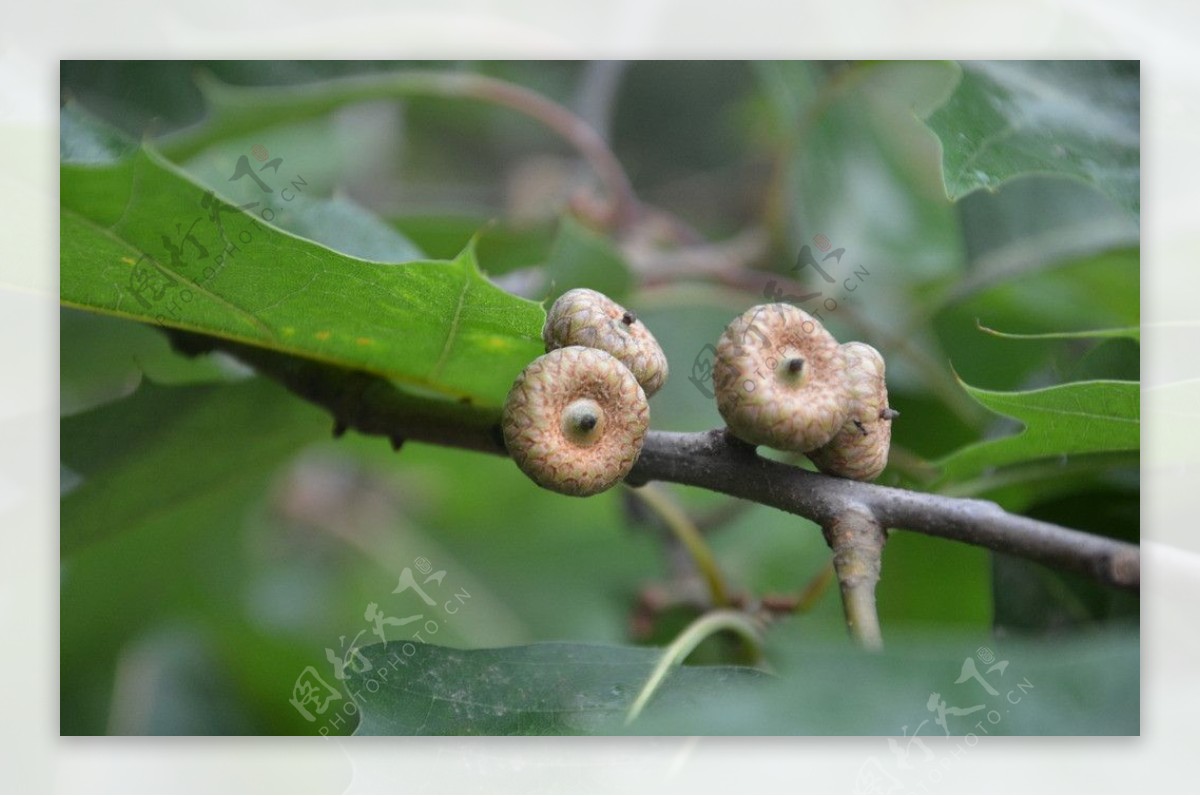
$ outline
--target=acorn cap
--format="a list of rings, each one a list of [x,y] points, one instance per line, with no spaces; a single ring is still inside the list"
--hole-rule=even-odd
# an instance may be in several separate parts
[[[877,477],[886,467],[892,431],[892,420],[896,413],[889,408],[885,377],[885,363],[881,354],[871,346],[861,342],[848,342],[841,347],[847,360],[846,376],[850,397],[850,413],[846,422],[832,440],[824,446],[807,454],[819,470],[828,474],[859,480],[868,481]]]
[[[844,378],[845,358],[840,346],[818,320],[799,308],[783,303],[754,306],[729,324],[717,345],[713,376],[718,408],[730,429],[737,437],[756,445],[766,445],[780,450],[806,452],[828,443],[848,419],[849,401]]]
[[[582,346],[606,351],[615,357],[631,371],[648,396],[655,394],[664,384],[668,376],[668,364],[662,348],[642,322],[632,313],[603,294],[593,290],[580,288],[568,291],[558,298],[549,310],[543,332],[547,352],[568,346]]]
[[[540,486],[568,495],[589,496],[606,490],[626,476],[638,458],[649,423],[649,409],[645,393],[628,368],[604,350],[569,345],[538,357],[524,369],[511,388],[503,411],[502,430],[507,450],[520,469]]]

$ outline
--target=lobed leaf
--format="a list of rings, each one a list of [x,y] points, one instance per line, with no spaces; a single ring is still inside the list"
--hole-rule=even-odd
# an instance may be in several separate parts
[[[1140,208],[1140,86],[1135,62],[1074,61],[994,62],[964,63],[962,79],[948,102],[930,116],[927,122],[942,141],[945,187],[953,200],[979,189],[993,190],[1002,182],[1024,174],[1044,173],[1068,176],[1091,184],[1136,216]]]
[[[973,476],[990,469],[1016,463],[1059,456],[1139,450],[1140,441],[1140,386],[1137,382],[1117,381],[1096,381],[1078,382],[1022,392],[996,392],[970,386],[960,380],[963,387],[976,401],[996,413],[1022,422],[1025,427],[1019,434],[971,444],[947,456],[939,462],[945,480],[956,481]]]
[[[373,262],[356,258],[286,232],[253,215],[255,207],[236,207],[203,187],[154,152],[143,148],[129,156],[104,164],[65,162],[61,168],[61,298],[64,305],[219,337],[369,373],[484,406],[500,406],[516,373],[542,351],[539,336],[545,313],[538,304],[505,293],[481,276],[472,246],[450,261]]]

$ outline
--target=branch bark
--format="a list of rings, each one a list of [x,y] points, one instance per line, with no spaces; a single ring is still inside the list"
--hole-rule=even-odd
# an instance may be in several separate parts
[[[1088,576],[1115,588],[1137,591],[1140,585],[1140,555],[1139,546],[1008,513],[994,502],[937,495],[832,477],[760,457],[753,447],[720,429],[690,433],[650,431],[627,482],[635,487],[653,481],[665,481],[707,489],[790,512],[828,528],[846,515],[859,514],[872,518],[881,528],[913,531],[975,545]],[[176,348],[189,356],[222,349],[282,384],[297,395],[332,412],[336,430],[350,429],[391,439],[394,446],[412,440],[507,456],[499,427],[499,410],[413,396],[400,390],[383,378],[232,342],[175,330],[166,330]]]
[[[841,515],[823,527],[824,536],[834,553],[833,564],[840,586],[847,625],[852,637],[868,650],[882,650],[883,643],[876,605],[875,591],[880,577],[883,547],[886,541],[886,531],[871,514],[854,511]]]
[[[870,514],[885,528],[910,530],[975,545],[1087,575],[1113,587],[1137,591],[1140,583],[1140,557],[1139,546],[1008,513],[994,502],[936,495],[831,477],[759,457],[751,447],[720,429],[698,433],[651,432],[630,478],[636,481],[664,480],[713,490],[797,514],[825,526],[847,512],[861,511]]]

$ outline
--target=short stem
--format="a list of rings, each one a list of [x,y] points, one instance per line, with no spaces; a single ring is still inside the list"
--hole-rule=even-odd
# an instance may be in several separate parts
[[[757,659],[761,654],[761,628],[746,614],[730,610],[718,610],[700,617],[687,626],[672,643],[666,647],[642,689],[632,704],[626,716],[625,725],[630,725],[636,720],[673,668],[679,665],[708,637],[718,632],[725,631],[735,632],[751,645]]]
[[[833,564],[841,589],[846,620],[851,636],[865,648],[872,651],[882,649],[883,643],[877,612],[875,590],[880,577],[882,551],[886,536],[883,527],[869,514],[858,511],[848,511],[833,519],[824,529],[825,537],[834,553]]]
[[[708,585],[713,605],[717,607],[725,607],[730,605],[729,592],[712,550],[695,524],[687,515],[668,495],[655,485],[648,484],[630,491],[656,513],[674,536],[685,548]]]

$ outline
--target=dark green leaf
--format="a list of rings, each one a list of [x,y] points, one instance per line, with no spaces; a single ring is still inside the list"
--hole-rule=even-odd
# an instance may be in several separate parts
[[[63,308],[60,312],[60,414],[73,414],[128,395],[136,389],[143,375],[159,385],[168,385],[237,380],[249,376],[249,369],[227,358],[214,357],[184,358],[173,350],[166,336],[152,327],[111,317]]]
[[[359,665],[347,683],[363,714],[357,735],[456,734],[637,734],[768,735],[847,734],[943,736],[936,712],[926,708],[933,693],[949,706],[972,711],[965,716],[948,714],[947,730],[952,735],[985,734],[973,725],[983,720],[989,734],[1113,735],[1138,733],[1138,645],[1136,633],[1122,632],[1057,639],[1054,646],[1018,640],[993,640],[984,635],[932,639],[901,637],[880,654],[867,653],[849,643],[796,638],[797,620],[780,627],[771,651],[778,678],[737,667],[682,667],[671,674],[636,722],[625,728],[622,720],[659,654],[655,649],[555,643],[487,650],[458,650],[419,644],[374,645],[361,651],[371,668]],[[967,659],[994,694],[973,677],[963,677]]]
[[[64,497],[61,504],[61,555],[65,557],[118,533],[131,533],[184,516],[221,495],[261,487],[275,466],[307,442],[328,434],[329,418],[305,402],[284,399],[282,388],[256,379],[236,385],[170,388],[147,382],[130,398],[61,420],[62,464],[81,478],[83,483]]]
[[[658,649],[591,644],[549,643],[499,649],[459,650],[424,644],[392,642],[361,649],[371,668],[359,666],[348,681],[362,714],[357,735],[521,735],[610,734],[620,730],[626,712],[648,678],[661,653]],[[759,671],[740,667],[680,667],[670,674],[655,694],[645,714],[697,705],[714,693],[747,686],[766,679]]]
[[[1072,176],[1098,187],[1135,215],[1139,212],[1140,104],[1139,74],[1136,62],[1074,61],[1002,62],[964,63],[962,80],[948,102],[929,118],[928,123],[942,140],[945,184],[950,197],[957,199],[979,188],[994,189],[1005,180],[1027,173],[1048,173]]]
[[[1139,731],[1139,644],[1136,630],[1119,625],[1103,633],[1056,636],[1051,643],[1009,638],[993,638],[990,634],[921,636],[884,633],[886,646],[882,653],[869,653],[846,643],[813,640],[802,633],[802,618],[772,629],[767,654],[778,676],[735,691],[714,694],[703,702],[644,715],[629,730],[640,734],[933,736],[992,735],[1136,735]],[[873,752],[863,752],[864,765],[872,753],[913,790],[935,765],[929,765],[918,750],[910,759],[920,767],[907,773],[897,770],[887,742],[879,738]],[[969,712],[962,716],[947,712],[945,729],[937,725],[937,702]],[[962,677],[967,659],[995,693],[990,693],[975,677]]]

